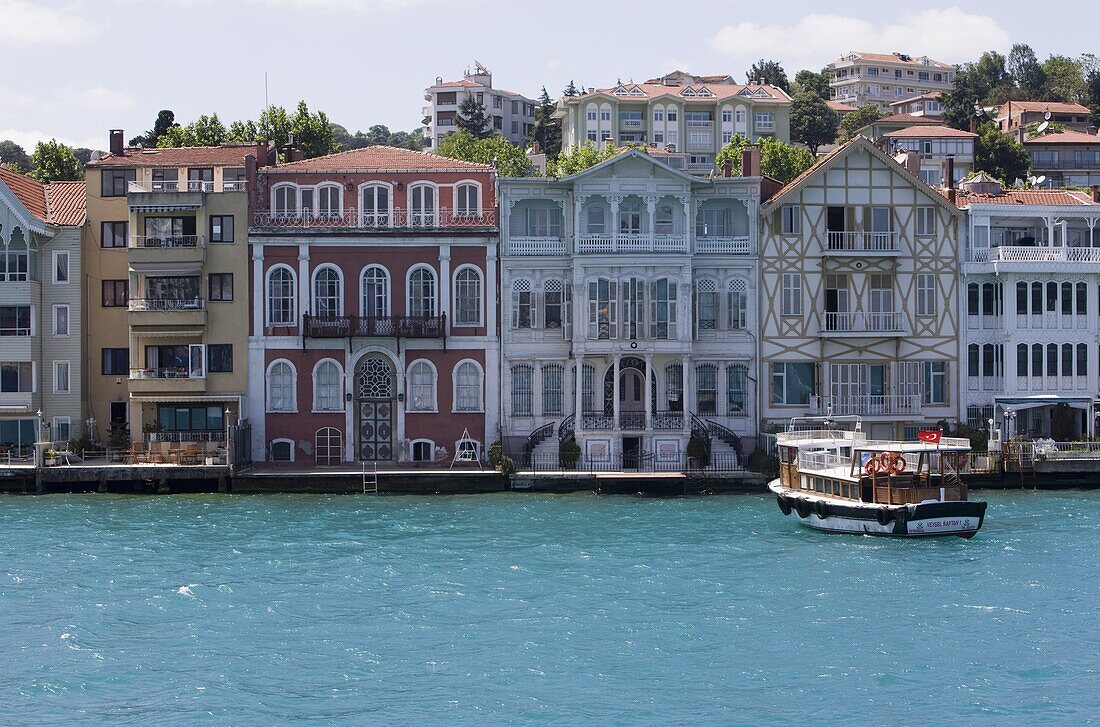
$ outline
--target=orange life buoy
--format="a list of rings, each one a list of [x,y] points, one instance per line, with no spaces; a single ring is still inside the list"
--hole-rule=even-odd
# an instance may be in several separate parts
[[[878,466],[876,458],[872,457],[866,462],[864,466],[864,470],[867,475],[872,476],[878,471]]]
[[[889,468],[890,474],[899,474],[905,471],[906,465],[906,461],[902,455],[894,453]]]
[[[958,470],[960,470],[966,467],[969,461],[969,453],[963,452],[958,455],[957,460],[956,466]]]
[[[878,468],[881,472],[889,469],[890,463],[893,457],[892,453],[888,452],[882,452],[878,457]]]

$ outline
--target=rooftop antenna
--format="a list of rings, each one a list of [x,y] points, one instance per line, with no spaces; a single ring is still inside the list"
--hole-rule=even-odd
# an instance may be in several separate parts
[[[265,70],[264,78],[265,94],[265,108],[270,108],[268,88],[268,74]]]
[[[1049,109],[1049,107],[1047,107],[1044,111],[1044,120],[1049,122],[1052,117],[1052,115]]]
[[[1046,131],[1049,127],[1049,121],[1044,120],[1037,128],[1037,134],[1041,134]],[[1047,112],[1048,117],[1050,112]]]
[[[1047,178],[1045,175],[1039,175],[1035,180],[1036,187],[1037,186],[1041,186],[1045,181],[1046,183]]]

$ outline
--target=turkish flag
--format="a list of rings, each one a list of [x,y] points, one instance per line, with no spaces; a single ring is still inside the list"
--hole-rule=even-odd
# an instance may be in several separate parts
[[[939,443],[941,439],[941,432],[938,430],[919,430],[917,436],[920,441],[928,443]]]

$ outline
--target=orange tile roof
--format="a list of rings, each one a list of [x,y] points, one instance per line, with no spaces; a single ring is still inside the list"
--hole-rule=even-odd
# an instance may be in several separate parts
[[[893,124],[900,123],[930,125],[941,125],[945,122],[941,119],[933,117],[919,116],[908,114],[894,114],[876,120],[873,124]]]
[[[942,95],[942,91],[930,91],[932,92],[927,92],[904,99],[892,102],[888,105],[895,106],[905,104],[920,100],[933,100],[941,98]]]
[[[44,222],[48,222],[48,211],[44,187],[40,182],[28,176],[0,167],[0,179],[16,196],[33,216]]]
[[[47,185],[46,192],[51,222],[58,225],[65,225],[78,226],[83,224],[86,218],[86,207],[87,193],[85,181],[77,182],[54,182]]]
[[[492,171],[492,165],[468,162],[419,151],[387,146],[372,146],[289,163],[281,164],[275,167],[266,167],[261,170],[266,173],[282,171],[324,171],[347,170],[378,171]]]
[[[944,126],[931,126],[926,124],[906,127],[896,131],[889,132],[883,135],[889,138],[977,138],[977,134]]]
[[[845,113],[857,110],[857,107],[846,103],[832,100],[827,100],[826,103],[830,108],[839,113]]]
[[[443,82],[436,84],[432,87],[480,87],[483,85],[481,84],[464,79],[462,80]]]
[[[1034,101],[1019,101],[1011,100],[1002,104],[1000,108],[1006,113],[1010,107],[1013,112],[1042,112],[1049,109],[1052,113],[1066,113],[1087,114],[1091,113],[1089,109],[1081,104],[1073,103],[1056,102]]]
[[[930,65],[926,66],[920,62],[920,56],[910,56],[909,60],[903,60],[898,56],[892,54],[888,54],[861,52],[853,52],[850,54],[858,56],[860,60],[908,64],[924,67],[955,68],[950,64],[928,58]],[[841,57],[841,60],[847,60],[847,55]]]
[[[715,100],[739,97],[756,102],[773,103],[790,103],[790,97],[780,88],[767,84],[760,85],[699,82],[680,85],[667,85],[656,83],[627,83],[619,84],[626,89],[638,88],[645,95],[639,96],[617,95],[618,99],[650,99],[665,95],[692,100]],[[617,86],[598,88],[591,93],[584,92],[572,97],[565,97],[568,102],[593,96],[598,94],[613,95]],[[688,88],[698,90],[705,86],[714,96],[683,96],[682,92]],[[770,97],[756,96],[742,96],[741,92],[746,89],[763,89]]]
[[[89,162],[87,166],[92,167],[114,166],[129,167],[184,166],[243,166],[245,157],[250,154],[255,154],[256,144],[237,144],[212,147],[191,147],[144,149],[126,149],[121,156],[108,154],[98,160]]]
[[[1023,144],[1085,144],[1100,145],[1100,136],[1082,133],[1077,131],[1067,130],[1066,131],[1051,133],[1026,139]]]
[[[1008,189],[998,195],[969,193],[959,189],[956,193],[956,203],[960,208],[975,204],[1022,205],[1057,206],[1100,206],[1086,194],[1081,192],[1062,190],[1028,190]],[[940,190],[946,196],[947,190]]]

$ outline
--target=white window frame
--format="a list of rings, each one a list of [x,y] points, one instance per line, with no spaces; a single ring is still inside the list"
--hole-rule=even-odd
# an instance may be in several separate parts
[[[366,292],[367,288],[365,280],[368,273],[374,271],[381,271],[383,280],[382,287],[382,310],[379,317],[388,317],[392,315],[391,310],[391,277],[387,268],[379,264],[370,264],[363,268],[359,277],[360,284],[359,307],[360,316],[368,317],[368,309],[366,297]]]
[[[360,224],[366,227],[383,227],[390,226],[393,216],[394,202],[393,185],[388,183],[374,181],[360,184],[358,189],[357,196],[359,203]],[[377,204],[378,190],[384,190],[387,194],[387,204],[384,211],[379,211]],[[374,212],[367,212],[363,201],[367,192],[371,193],[374,206]],[[368,225],[368,216],[371,218]]]
[[[314,365],[311,375],[312,387],[312,411],[316,413],[322,413],[341,412],[345,411],[344,398],[344,386],[343,369],[339,362],[332,358],[323,358]],[[335,406],[329,407],[322,407],[320,403],[324,397],[321,393],[319,374],[322,367],[330,364],[335,367],[337,379],[335,386],[336,390],[335,401]]]
[[[418,438],[409,441],[408,458],[410,462],[434,462],[436,458],[436,452],[437,446],[433,440],[425,438]],[[417,445],[423,445],[425,444],[429,446],[430,456],[426,459],[415,459],[414,454]]]
[[[419,358],[409,364],[406,374],[406,403],[405,410],[406,414],[417,413],[438,413],[438,374],[435,365],[429,359]],[[414,396],[414,388],[423,386],[430,386],[430,402],[417,406],[417,396]],[[430,373],[430,384],[414,384],[414,376],[419,374],[418,369],[427,368]]]
[[[473,359],[463,359],[456,364],[452,372],[452,413],[479,413],[484,412],[484,385],[485,379],[484,370],[480,363]],[[473,366],[477,374],[477,387],[476,406],[472,408],[460,406],[460,390],[471,385],[459,383],[462,368]]]
[[[462,264],[454,272],[452,287],[454,300],[452,311],[453,315],[452,326],[469,327],[479,327],[484,325],[484,277],[480,268],[472,264]],[[463,285],[460,281],[461,274],[473,272],[476,280],[476,316],[471,320],[463,317],[464,311],[460,301],[468,299],[460,295]]]
[[[801,273],[783,273],[781,279],[781,315],[785,317],[801,317],[803,313],[803,277]]]
[[[301,211],[300,192],[300,188],[296,184],[288,182],[283,182],[275,184],[271,189],[270,210],[272,215],[279,217],[295,217],[299,216]],[[292,208],[285,204],[281,211],[279,207],[278,200],[280,192],[283,192],[284,202],[294,203]]]
[[[439,225],[440,205],[439,185],[431,182],[421,181],[409,185],[407,189],[407,211],[408,215],[407,224],[412,227],[434,227]],[[414,206],[414,202],[417,190],[422,194],[419,209]],[[429,190],[431,194],[431,207],[425,204],[425,195]]]
[[[272,459],[271,461],[287,461],[291,463],[295,462],[296,450],[296,444],[294,440],[289,438],[275,438],[268,441],[268,451],[272,451],[272,445],[279,444],[287,444],[290,446],[289,453],[290,451],[290,456],[289,460],[276,460]]]
[[[562,363],[554,362],[541,364],[541,382],[540,401],[541,414],[545,416],[560,416],[564,415],[566,408],[566,368]],[[558,382],[559,386],[555,391],[548,388],[551,378],[548,374],[550,369],[554,369],[559,378]],[[556,408],[546,406],[550,396],[556,396],[558,400]]]
[[[343,201],[344,189],[342,185],[330,182],[318,184],[314,190],[314,202],[315,206],[314,217],[329,217],[342,215],[343,211]],[[322,193],[328,190],[336,190],[336,204],[335,209],[330,205],[323,211],[321,201]]]
[[[421,271],[426,271],[431,277],[430,304],[427,318],[436,318],[439,314],[439,280],[438,275],[434,268],[426,264],[418,264],[409,269],[406,278],[406,315],[414,318],[413,308],[413,288],[412,283],[414,275]]]
[[[802,225],[801,208],[797,205],[783,205],[781,208],[781,234],[788,235],[802,235]]]
[[[936,295],[936,274],[921,273],[916,275],[917,309],[917,315],[922,316],[933,316],[937,315]]]
[[[310,288],[311,295],[310,308],[312,315],[320,315],[318,308],[318,284],[322,273],[334,272],[336,276],[336,312],[328,312],[324,314],[339,317],[344,315],[344,284],[342,270],[335,265],[326,263],[319,266],[313,271]]]
[[[55,416],[52,420],[51,437],[52,441],[57,442],[67,443],[72,437],[71,420],[71,416]],[[62,424],[67,428],[68,436],[60,437],[57,435]]]
[[[453,214],[460,216],[479,216],[482,211],[482,184],[476,180],[470,179],[465,179],[457,181],[453,186],[452,192]],[[464,189],[474,188],[474,205],[472,208],[468,207],[460,207],[460,197]]]
[[[70,264],[71,258],[70,251],[66,250],[54,250],[52,256],[52,283],[64,285],[69,283],[71,279],[71,271]],[[65,280],[58,279],[58,264],[61,259],[64,259],[64,264]]]
[[[265,394],[265,412],[270,413],[296,413],[298,409],[297,404],[297,371],[293,363],[283,357],[273,361],[266,367],[264,380]],[[289,367],[290,374],[289,401],[287,408],[275,409],[272,405],[272,372],[276,367],[284,364]]]
[[[69,338],[71,331],[71,310],[69,304],[58,304],[52,306],[53,315],[51,324],[52,336],[56,338]],[[63,309],[65,312],[65,328],[64,332],[59,332],[58,322],[59,323],[58,313]]]
[[[291,327],[297,325],[297,299],[298,295],[297,284],[297,273],[288,265],[280,263],[272,266],[265,275],[264,294],[265,318],[269,327]],[[275,321],[272,317],[272,307],[271,284],[276,271],[286,271],[290,276],[290,318],[286,321]]]
[[[916,210],[916,235],[934,235],[936,232],[936,222],[935,207],[931,206],[918,206]]]
[[[61,395],[72,394],[71,377],[71,360],[53,360],[53,376],[52,389],[54,394]],[[61,368],[64,367],[65,374],[63,388],[59,385]]]

